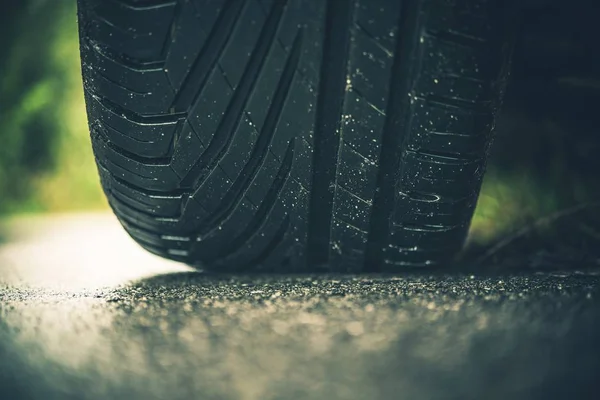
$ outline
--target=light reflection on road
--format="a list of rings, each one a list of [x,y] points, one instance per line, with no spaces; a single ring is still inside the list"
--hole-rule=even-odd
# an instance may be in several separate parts
[[[97,289],[114,286],[164,273],[191,271],[189,267],[162,259],[146,252],[133,241],[121,227],[115,217],[108,213],[81,214],[17,218],[5,223],[0,223],[0,228],[7,243],[0,243],[0,285],[21,286],[72,291]]]

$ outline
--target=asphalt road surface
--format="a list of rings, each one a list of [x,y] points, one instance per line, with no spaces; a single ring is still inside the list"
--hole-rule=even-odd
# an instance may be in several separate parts
[[[233,276],[204,275],[146,254],[128,239],[111,216],[102,214],[13,221],[3,226],[4,243],[0,245],[0,399],[486,399],[565,399],[600,398],[594,381],[600,374],[600,274],[595,272],[535,273],[504,275],[439,275],[415,274],[375,276]]]

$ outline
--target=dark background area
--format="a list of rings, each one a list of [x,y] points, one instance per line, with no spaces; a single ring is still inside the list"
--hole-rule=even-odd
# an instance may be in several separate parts
[[[584,201],[598,196],[597,176],[600,171],[600,144],[598,107],[600,103],[600,53],[598,48],[600,4],[590,0],[562,1],[548,0],[532,2],[525,9],[513,60],[511,80],[508,86],[496,141],[492,153],[491,168],[506,171],[523,171],[532,173],[541,186],[554,187],[553,193],[562,204]]]
[[[600,3],[589,0],[562,1],[554,0],[524,1],[522,19],[514,54],[511,74],[501,114],[497,121],[496,139],[492,148],[488,170],[472,229],[475,246],[471,250],[477,252],[477,244],[494,242],[483,251],[489,256],[482,258],[489,264],[495,257],[502,267],[565,267],[598,266],[600,258],[600,183],[600,62],[598,50]]]

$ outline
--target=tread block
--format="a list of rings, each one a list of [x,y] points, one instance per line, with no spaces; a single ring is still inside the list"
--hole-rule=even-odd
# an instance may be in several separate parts
[[[377,173],[377,166],[369,160],[362,157],[343,141],[340,148],[337,183],[358,196],[368,201],[372,200],[372,197],[375,190],[375,177]]]
[[[95,0],[86,0],[87,6],[83,9],[93,14],[86,28],[89,30],[89,36],[101,47],[107,47],[124,58],[140,62],[149,61],[163,60],[163,45],[169,42],[168,38],[175,14],[176,2],[165,3],[163,7],[128,7],[121,3],[113,1]]]
[[[88,75],[89,79],[95,81],[95,93],[111,93],[111,101],[116,105],[140,116],[149,115],[157,115],[168,111],[173,97],[173,92],[166,84],[156,88],[157,90],[153,91],[148,88],[144,88],[141,92],[134,91],[129,88],[124,86],[117,82],[112,80],[93,69]]]
[[[209,144],[224,114],[233,94],[233,90],[229,85],[220,70],[214,70],[207,84],[204,88],[197,102],[190,111],[188,119],[189,122],[203,143]],[[213,101],[217,97],[222,101]]]
[[[236,43],[235,47],[229,46],[225,49],[220,58],[219,63],[228,81],[234,89],[237,87],[244,72],[244,68],[248,62],[253,51],[256,47],[261,31],[260,27],[264,25],[267,16],[262,11],[256,0],[248,0],[241,14],[234,30],[231,34],[232,36],[231,40]]]
[[[82,46],[87,49],[83,67],[92,72],[96,71],[110,81],[127,89],[135,93],[156,92],[160,92],[171,93],[171,88],[162,63],[137,64],[117,59],[104,49],[97,45],[82,43]]]
[[[185,78],[190,71],[195,60],[205,44],[208,34],[212,28],[214,21],[207,23],[201,23],[195,7],[190,1],[183,1],[180,6],[180,10],[178,16],[179,20],[174,26],[172,37],[172,41],[169,47],[164,66],[164,69],[174,90],[179,90]]]
[[[350,117],[345,120],[345,125],[343,131],[344,142],[365,158],[374,162],[378,160],[381,149],[381,145],[378,133],[382,130],[385,120],[385,115],[371,105],[369,101],[352,90],[348,94],[345,111]]]
[[[188,121],[183,122],[175,144],[171,162],[171,167],[180,179],[187,175],[205,149],[205,147],[194,130],[192,128]]]
[[[468,224],[464,225],[451,226],[437,225],[416,225],[404,224],[402,225],[393,225],[391,229],[390,244],[401,247],[430,249],[449,247],[451,248],[461,244],[463,241],[463,235],[468,231]]]

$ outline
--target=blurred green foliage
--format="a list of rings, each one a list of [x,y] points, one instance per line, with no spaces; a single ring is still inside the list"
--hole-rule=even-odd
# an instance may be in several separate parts
[[[511,78],[504,101],[503,112],[498,120],[495,142],[471,230],[472,238],[477,242],[484,242],[533,223],[543,217],[556,215],[577,205],[589,204],[600,200],[600,143],[598,110],[600,106],[600,54],[597,50],[600,26],[597,22],[597,12],[591,12],[591,2],[584,0],[566,2],[559,0],[535,0],[523,9],[523,23],[514,54]]]
[[[71,210],[105,208],[106,203],[100,187],[90,145],[82,90],[77,31],[75,1],[60,0],[20,0],[3,3],[0,15],[0,213],[54,212]],[[595,182],[600,169],[595,154],[599,154],[595,109],[598,104],[598,88],[585,84],[587,77],[569,76],[578,66],[569,66],[568,60],[579,60],[577,65],[594,66],[594,62],[583,62],[591,53],[576,36],[577,45],[564,45],[564,36],[558,35],[559,46],[535,45],[531,48],[521,46],[515,57],[516,73],[509,88],[504,115],[499,121],[496,144],[473,222],[471,238],[478,242],[486,242],[545,215],[578,202],[584,202],[599,195]],[[549,70],[547,65],[563,66],[565,70]],[[525,56],[544,50],[534,59]],[[556,23],[547,23],[555,31]],[[563,57],[563,61],[556,62],[556,57]],[[563,53],[552,52],[559,47]],[[595,40],[589,40],[591,46],[595,46]]]
[[[104,207],[89,143],[82,90],[79,60],[75,2],[47,0],[21,0],[12,2],[3,2],[0,22],[0,213],[18,213]]]

